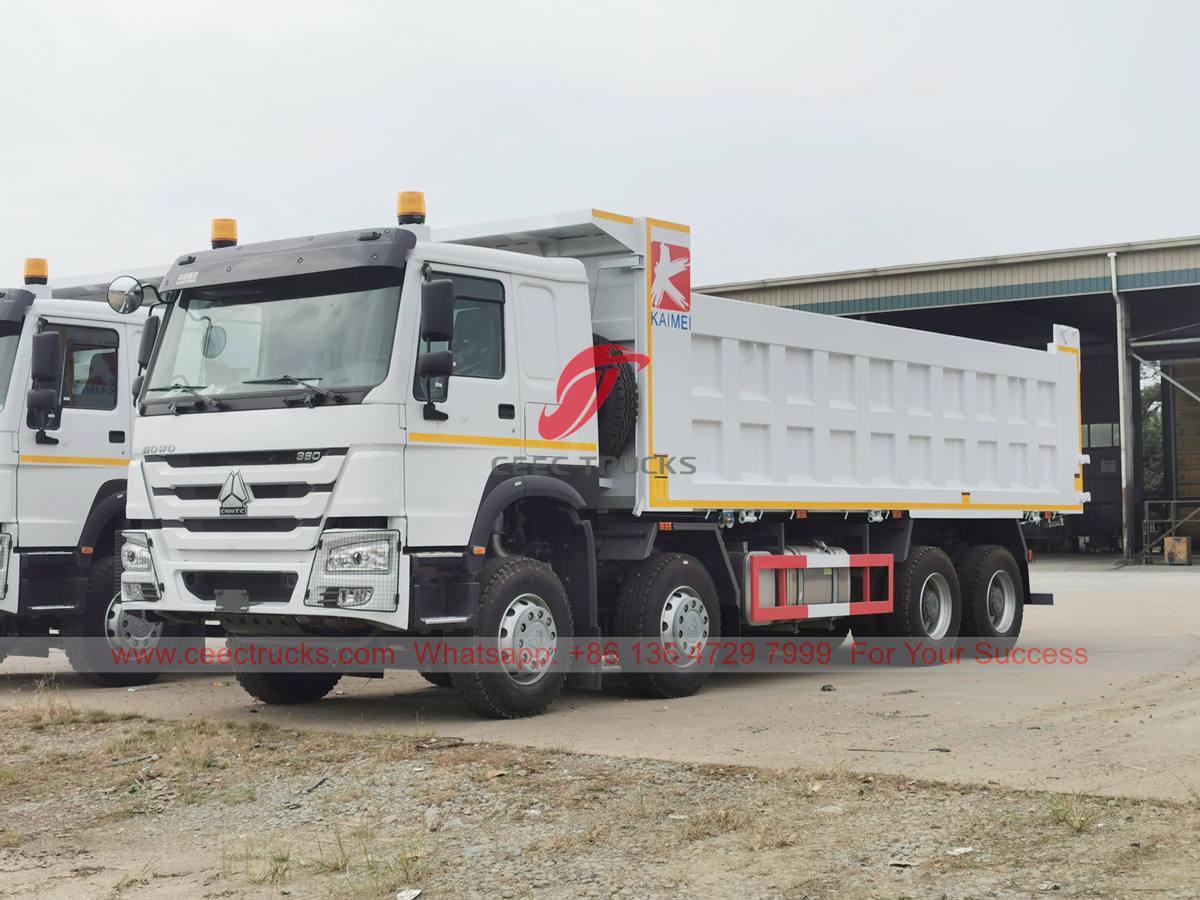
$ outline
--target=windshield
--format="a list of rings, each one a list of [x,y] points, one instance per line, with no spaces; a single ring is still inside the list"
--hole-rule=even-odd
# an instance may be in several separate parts
[[[301,380],[326,390],[368,389],[382,382],[388,372],[400,298],[402,269],[365,269],[184,290],[169,310],[148,380],[148,400],[198,393],[218,397],[305,392]]]
[[[21,332],[22,322],[1,322],[0,327],[0,410],[5,406]]]

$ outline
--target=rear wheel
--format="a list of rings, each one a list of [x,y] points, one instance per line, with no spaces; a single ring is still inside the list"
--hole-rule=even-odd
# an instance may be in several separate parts
[[[1005,639],[1015,639],[1019,636],[1023,619],[1023,582],[1016,560],[1008,549],[999,545],[979,545],[971,548],[959,562],[958,573],[963,595],[963,609],[962,634],[966,636]]]
[[[917,638],[924,646],[937,650],[954,645],[959,635],[962,618],[962,601],[957,574],[949,556],[939,548],[931,546],[914,546],[897,573],[893,614],[882,618],[880,636],[899,638]]]
[[[623,673],[626,680],[635,691],[645,696],[661,698],[685,697],[698,692],[710,675],[703,650],[710,642],[720,641],[720,608],[713,579],[697,558],[679,553],[655,553],[632,568],[625,580],[618,598],[617,636],[641,642],[640,662],[655,666],[656,671]]]
[[[182,654],[185,645],[177,642],[187,638],[201,646],[203,641],[202,632],[191,626],[149,619],[142,614],[125,608],[119,588],[116,556],[107,556],[94,561],[90,566],[84,612],[64,621],[61,629],[66,655],[73,669],[89,682],[104,687],[125,687],[149,684],[157,679],[160,673],[139,664],[137,671],[115,672],[110,670],[120,659],[113,654],[152,653],[164,638],[171,640],[177,656]]]
[[[562,691],[567,675],[565,660],[568,640],[573,633],[573,621],[565,590],[551,567],[532,558],[512,556],[489,560],[484,567],[473,636],[486,643],[495,642],[500,664],[497,668],[450,673],[451,683],[474,710],[492,718],[518,718],[542,713]]]

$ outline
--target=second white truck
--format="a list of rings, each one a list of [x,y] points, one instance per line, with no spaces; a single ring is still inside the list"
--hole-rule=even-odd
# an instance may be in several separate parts
[[[125,493],[133,420],[132,382],[138,369],[138,350],[147,312],[119,315],[104,302],[108,278],[59,279],[51,285],[46,259],[27,259],[22,287],[0,289],[0,554],[0,660],[15,646],[21,654],[47,655],[52,644],[64,648],[73,667],[91,681],[108,687],[138,684],[155,678],[152,668],[114,672],[109,649],[150,649],[165,635],[178,638],[196,633],[191,625],[152,620],[124,608],[119,590],[118,535],[125,523]],[[140,276],[157,282],[152,272]]]
[[[702,649],[724,635],[806,631],[906,636],[944,647],[967,635],[1015,639],[1032,595],[1020,523],[1029,517],[1082,510],[1077,331],[1056,326],[1043,352],[743,303],[692,292],[688,227],[597,210],[431,232],[419,195],[402,194],[399,224],[190,253],[177,259],[161,282],[165,316],[138,400],[121,579],[127,607],[178,624],[217,618],[231,635],[467,635],[497,649],[558,648],[579,637],[618,636],[677,650],[668,668],[624,673],[636,690],[659,698],[689,695],[707,678]],[[519,663],[498,669],[441,675],[484,715],[521,716],[545,710],[569,677],[559,666]],[[338,673],[245,672],[239,677],[246,690],[269,703],[317,700],[337,683]],[[146,292],[126,280],[109,302],[135,308]],[[595,661],[574,673],[582,683],[599,681]]]

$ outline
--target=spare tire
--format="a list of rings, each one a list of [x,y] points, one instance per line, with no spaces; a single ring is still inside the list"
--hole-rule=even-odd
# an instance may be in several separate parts
[[[636,376],[631,364],[620,362],[604,363],[604,354],[598,354],[596,362],[597,384],[606,368],[617,368],[618,376],[611,391],[601,404],[597,414],[597,421],[599,454],[603,457],[619,457],[627,448],[635,433],[638,408],[638,393]],[[594,346],[612,345],[613,342],[597,334],[593,334]]]

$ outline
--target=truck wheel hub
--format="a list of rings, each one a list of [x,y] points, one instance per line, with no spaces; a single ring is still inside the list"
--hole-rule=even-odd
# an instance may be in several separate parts
[[[506,672],[513,681],[520,684],[532,684],[541,679],[549,669],[557,643],[557,627],[548,605],[541,597],[533,594],[522,594],[510,602],[501,617],[498,633],[498,644]]]
[[[155,645],[161,637],[163,626],[162,622],[151,622],[134,612],[126,610],[121,601],[121,594],[116,594],[110,602],[105,614],[105,636],[111,646],[124,649],[147,649]]]
[[[681,586],[671,592],[664,603],[660,619],[660,630],[664,645],[674,644],[678,651],[678,658],[673,661],[678,668],[686,668],[696,663],[709,635],[710,623],[707,609],[698,594],[691,587]]]
[[[987,591],[987,609],[990,622],[994,629],[1002,634],[1008,631],[1012,626],[1016,610],[1016,595],[1015,586],[1009,574],[1002,570],[997,570],[990,579]]]
[[[920,613],[921,623],[928,637],[933,640],[940,640],[948,634],[953,616],[953,603],[949,583],[942,574],[935,572],[929,575],[922,586],[920,598]]]

